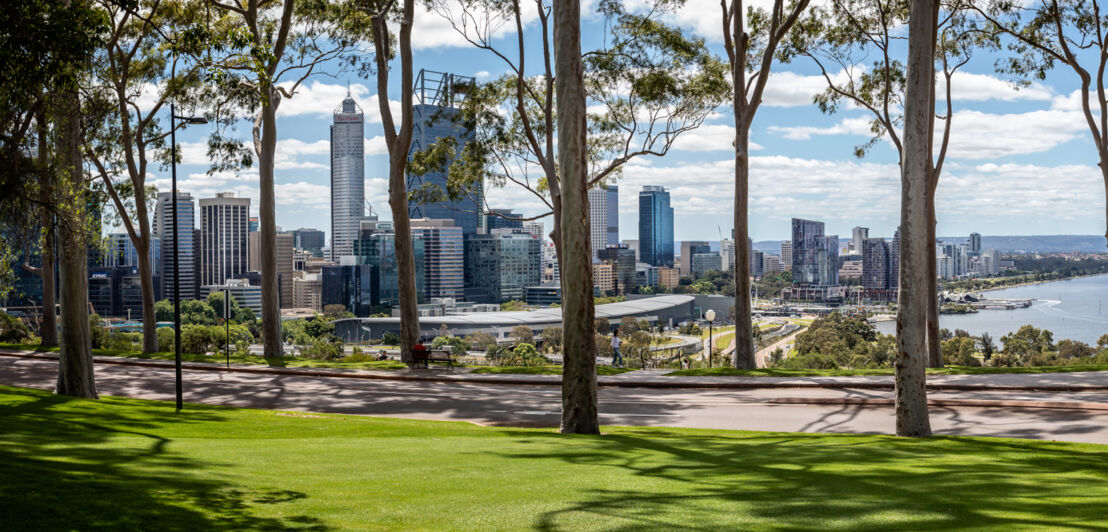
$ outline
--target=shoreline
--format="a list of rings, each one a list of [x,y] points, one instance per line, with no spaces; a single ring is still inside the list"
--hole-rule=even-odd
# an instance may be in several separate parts
[[[1103,276],[1108,275],[1108,272],[1102,273],[1088,274],[1055,279],[1045,280],[1030,281],[997,287],[974,290],[961,291],[952,293],[964,294],[967,293],[983,293],[1020,287],[1051,283],[1091,277]]]

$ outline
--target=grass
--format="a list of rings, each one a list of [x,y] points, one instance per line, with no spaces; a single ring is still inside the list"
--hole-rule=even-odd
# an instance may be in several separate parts
[[[764,368],[752,370],[739,370],[732,367],[715,367],[678,370],[666,374],[670,376],[732,376],[755,377],[813,377],[836,376],[893,376],[895,371],[891,368],[865,369],[790,369]],[[969,375],[992,374],[1060,373],[1098,371],[1108,371],[1108,365],[1075,365],[1071,366],[995,367],[980,367],[948,366],[941,368],[927,368],[927,375]]]
[[[936,530],[945,529],[1046,530],[1103,528],[1108,485],[1108,447],[1043,441],[947,437],[921,440],[869,435],[835,435],[605,427],[605,436],[562,436],[549,429],[490,428],[461,423],[291,413],[191,405],[179,414],[167,403],[105,397],[98,401],[63,398],[34,390],[0,387],[0,504],[5,530],[240,530],[300,528],[314,530],[583,530],[694,529],[705,530]]]
[[[407,365],[395,360],[353,362],[312,360],[307,358],[290,356],[267,358],[260,356],[231,354],[230,359],[231,364],[295,368],[299,367],[308,368],[357,369],[390,370],[407,369]],[[148,360],[174,360],[175,354],[170,352],[143,353],[139,351],[100,349],[93,349],[94,355],[101,356],[110,356]],[[226,359],[222,353],[211,356],[202,354],[182,353],[182,362],[224,363]],[[0,348],[49,352],[57,351],[58,347],[44,348],[37,345],[15,344],[0,344]]]
[[[516,374],[539,375],[562,375],[562,366],[558,365],[549,365],[547,366],[496,366],[478,367],[471,371],[471,373],[478,374]],[[632,370],[628,368],[614,368],[610,366],[597,366],[596,370],[598,375],[615,375],[627,372]]]

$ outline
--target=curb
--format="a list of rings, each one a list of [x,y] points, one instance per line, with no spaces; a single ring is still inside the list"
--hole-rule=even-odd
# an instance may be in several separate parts
[[[434,382],[542,386],[561,386],[561,377],[542,378],[515,376],[486,377],[472,374],[437,375],[418,375],[399,373],[382,373],[350,372],[339,369],[296,369],[232,365],[230,373],[280,375],[417,382]],[[741,390],[764,389],[843,389],[894,390],[893,383],[871,382],[756,381],[686,381],[679,377],[660,377],[668,380],[622,380],[618,377],[598,376],[598,386],[610,388],[693,389],[734,389]],[[1108,392],[1108,386],[1052,385],[1029,386],[927,383],[928,391],[1095,392]],[[171,361],[131,359],[107,356],[93,356],[93,363],[165,369],[175,367]],[[58,360],[58,355],[54,353],[0,351],[0,356],[45,360]],[[182,362],[182,368],[197,371],[228,372],[225,365],[213,363]],[[873,404],[892,404],[892,400],[855,398],[850,401],[879,401]],[[982,401],[991,406],[1007,406],[998,404],[1006,401]],[[948,406],[981,406],[970,404],[956,404],[947,402]],[[1037,401],[1014,401],[1020,406]],[[836,404],[855,404],[838,399]],[[1102,405],[1102,403],[1084,403],[1070,402],[1076,404]],[[1056,406],[1066,402],[1045,402]],[[819,404],[814,400],[804,399],[812,404]],[[962,400],[934,400],[941,402]]]
[[[928,399],[928,405],[942,407],[998,407],[1021,408],[1050,409],[1099,410],[1108,410],[1108,403],[1103,403],[1072,401],[1039,401],[1005,400],[949,399]],[[773,404],[838,405],[879,406],[895,406],[895,399],[877,398],[851,398],[776,398],[766,399],[766,403]]]

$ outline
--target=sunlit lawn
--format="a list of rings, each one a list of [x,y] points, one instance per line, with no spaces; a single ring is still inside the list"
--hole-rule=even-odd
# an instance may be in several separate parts
[[[274,357],[269,358],[253,355],[239,355],[232,353],[230,357],[230,364],[247,365],[256,365],[278,367],[290,367],[352,369],[404,369],[408,366],[395,360],[350,362],[340,360],[332,361],[313,360],[308,358],[292,356]],[[149,360],[173,360],[176,356],[171,352],[143,353],[139,351],[100,349],[94,349],[94,354],[100,356],[111,356]],[[182,353],[182,361],[189,362],[225,363],[227,359],[223,353],[204,354]],[[0,348],[40,351],[57,351],[57,347],[44,349],[37,345],[13,344],[0,344]]]
[[[74,400],[25,389],[0,387],[0,509],[4,530],[272,530],[288,528],[386,530],[676,530],[935,530],[940,529],[1047,530],[1103,528],[1108,497],[1108,447],[1038,441],[963,438],[903,439],[891,437],[606,427],[604,436],[560,436],[552,430],[478,427],[470,424],[232,409],[190,404],[178,415],[169,403],[124,399]]]

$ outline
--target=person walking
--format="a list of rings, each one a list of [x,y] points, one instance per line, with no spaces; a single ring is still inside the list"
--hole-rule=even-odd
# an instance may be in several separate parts
[[[620,348],[621,344],[621,340],[619,336],[619,331],[617,328],[613,333],[610,345],[613,351],[612,366],[622,368],[624,364]]]

